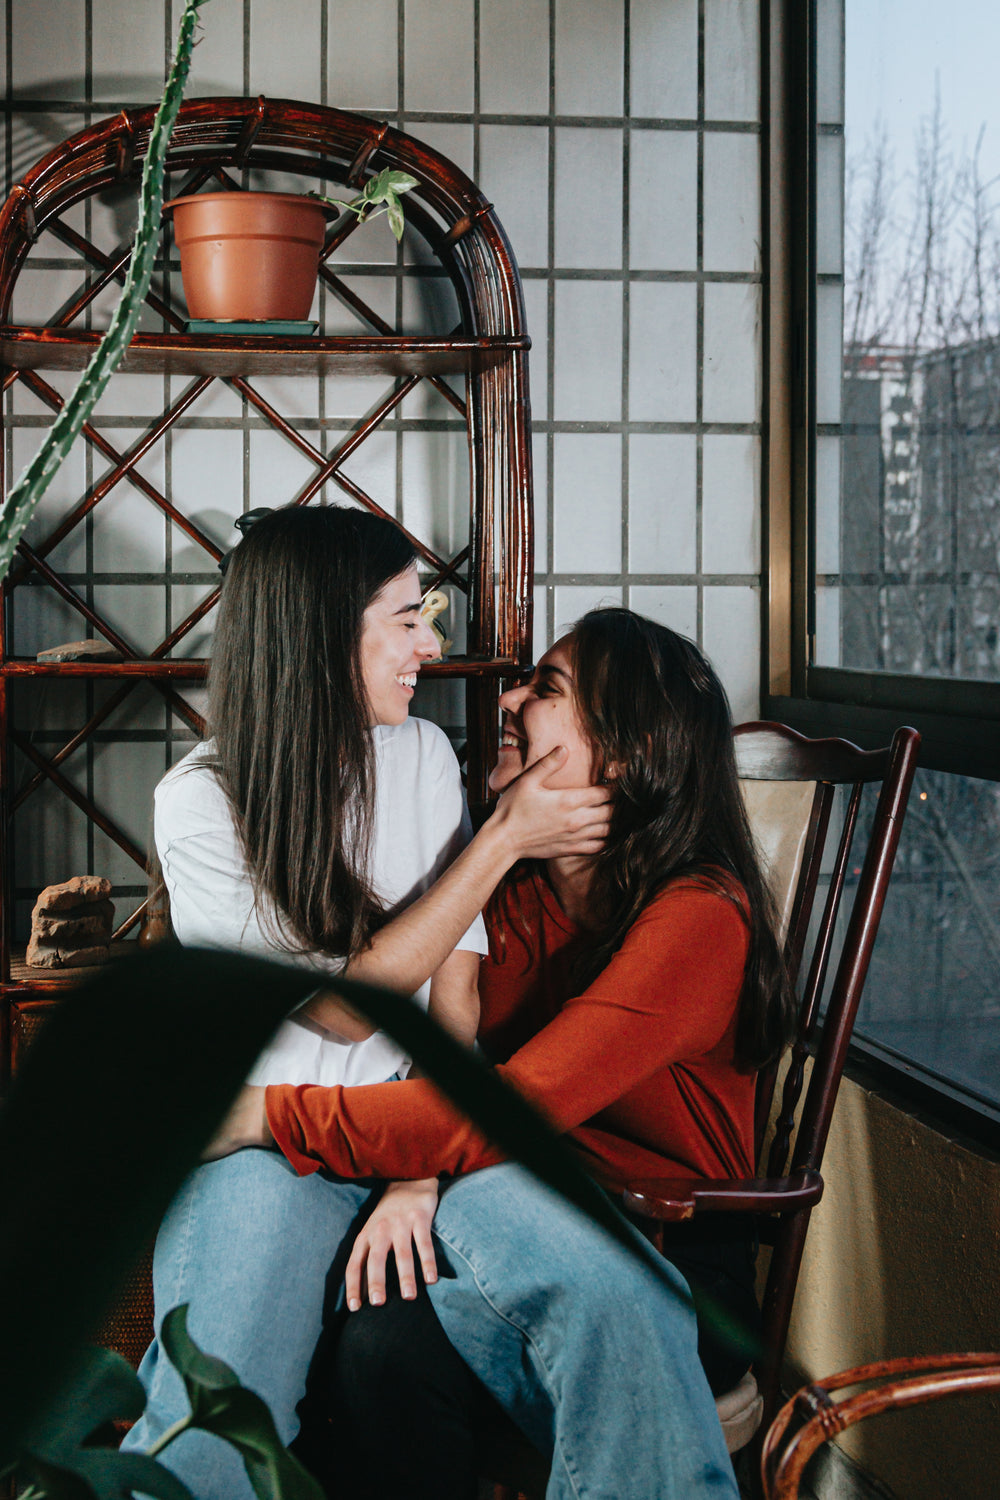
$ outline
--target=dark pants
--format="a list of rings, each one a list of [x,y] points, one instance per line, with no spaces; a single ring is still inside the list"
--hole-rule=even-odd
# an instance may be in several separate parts
[[[483,1458],[508,1444],[521,1447],[526,1462],[534,1457],[525,1440],[450,1344],[422,1286],[415,1302],[401,1300],[390,1261],[386,1305],[374,1309],[367,1304],[341,1321],[335,1346],[328,1346],[312,1377],[313,1400],[303,1415],[303,1435],[294,1446],[336,1500],[476,1500],[478,1476],[491,1468]],[[699,1355],[715,1395],[735,1385],[751,1363],[760,1317],[753,1290],[754,1246],[747,1222],[731,1216],[706,1217],[704,1222],[668,1227],[667,1256],[691,1283],[699,1316]],[[720,1311],[742,1331],[715,1332],[712,1324]]]
[[[415,1302],[401,1299],[390,1262],[385,1305],[373,1309],[368,1303],[342,1320],[336,1345],[327,1349],[311,1376],[311,1394],[302,1410],[303,1428],[293,1448],[336,1500],[475,1500],[479,1468],[475,1435],[481,1411],[493,1401],[446,1338],[422,1284]]]

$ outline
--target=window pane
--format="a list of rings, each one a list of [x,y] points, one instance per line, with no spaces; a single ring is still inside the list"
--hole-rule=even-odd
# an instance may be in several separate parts
[[[993,1105],[1000,1106],[1000,784],[920,770],[912,792],[894,872],[855,1033],[881,1045]]]
[[[993,65],[1000,52],[1000,7],[992,0],[963,0],[959,25],[953,7],[922,7],[918,25],[906,0],[820,0],[825,13],[845,4],[845,65],[843,262],[839,258],[837,123],[820,123],[817,143],[819,304],[825,318],[843,286],[843,338],[836,349],[828,335],[821,342],[819,388],[841,381],[840,421],[820,426],[820,441],[841,439],[839,483],[818,483],[816,661],[822,665],[1000,681],[1000,104]],[[820,76],[834,76],[839,60],[819,55]]]

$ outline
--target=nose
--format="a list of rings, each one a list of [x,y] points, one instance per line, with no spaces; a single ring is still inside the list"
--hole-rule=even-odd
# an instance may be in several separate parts
[[[422,660],[429,660],[441,656],[441,643],[437,635],[422,618],[415,633],[414,648],[415,654]]]
[[[531,692],[531,685],[530,681],[507,690],[500,695],[499,702],[501,709],[511,713],[517,713]]]

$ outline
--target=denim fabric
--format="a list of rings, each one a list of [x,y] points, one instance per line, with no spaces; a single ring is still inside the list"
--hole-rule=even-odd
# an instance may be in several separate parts
[[[697,1357],[697,1331],[685,1281],[671,1266],[667,1268],[678,1294],[673,1298],[647,1269],[522,1169],[506,1163],[452,1182],[444,1192],[435,1221],[440,1280],[428,1290],[443,1328],[469,1366],[540,1449],[553,1454],[547,1500],[699,1500],[711,1496],[737,1500],[738,1491],[713,1400]]]
[[[672,1298],[644,1268],[520,1168],[504,1164],[455,1181],[445,1189],[435,1222],[440,1279],[430,1290],[442,1326],[470,1367],[541,1449],[554,1455],[547,1500],[738,1500],[714,1405],[696,1355],[696,1330],[682,1277],[670,1271],[680,1296]],[[234,1367],[243,1382],[266,1400],[286,1443],[299,1430],[296,1412],[320,1329],[328,1272],[340,1245],[367,1216],[371,1186],[296,1175],[281,1155],[249,1149],[198,1169],[188,1180],[162,1224],[153,1261],[156,1320],[181,1301],[190,1303],[189,1328],[196,1342]],[[161,1458],[201,1500],[252,1500],[252,1490],[236,1451],[209,1434],[187,1433],[167,1448]],[[122,1446],[142,1452],[189,1409],[182,1385],[155,1339],[139,1370],[148,1395],[147,1409]]]
[[[299,1429],[295,1408],[304,1393],[307,1372],[320,1331],[327,1275],[341,1243],[366,1212],[371,1186],[334,1181],[317,1174],[300,1179],[284,1158],[273,1151],[246,1150],[200,1167],[188,1179],[162,1223],[154,1254],[154,1296],[157,1333],[164,1313],[180,1303],[189,1302],[188,1327],[193,1339],[208,1353],[222,1358],[269,1406],[282,1439],[288,1444]],[[253,1500],[253,1491],[236,1450],[211,1434],[186,1433],[166,1448],[161,1459],[201,1500]],[[123,1449],[142,1452],[190,1408],[181,1382],[155,1338],[138,1371],[148,1394],[145,1414],[126,1436]]]

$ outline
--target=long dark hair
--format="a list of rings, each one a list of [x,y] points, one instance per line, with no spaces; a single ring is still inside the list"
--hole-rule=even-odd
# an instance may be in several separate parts
[[[576,625],[569,640],[580,723],[595,749],[595,777],[607,777],[612,794],[612,822],[604,850],[595,857],[591,894],[598,925],[594,941],[582,955],[577,982],[585,986],[604,968],[645,906],[669,881],[690,877],[733,901],[748,923],[750,940],[738,1017],[735,1052],[738,1067],[753,1072],[775,1058],[790,1038],[793,1000],[777,938],[773,900],[765,883],[738,785],[729,707],[724,689],[709,662],[693,643],[673,631],[622,607],[590,611]]]
[[[416,560],[411,544],[396,525],[364,511],[332,506],[290,507],[258,520],[232,554],[222,591],[209,680],[209,726],[216,745],[215,769],[234,811],[257,898],[280,946],[350,956],[367,946],[382,914],[368,875],[374,806],[373,745],[360,653],[364,611],[387,584]]]

